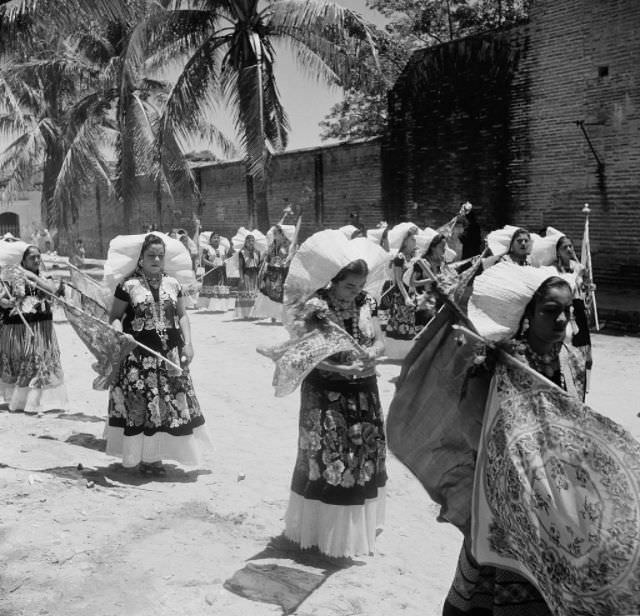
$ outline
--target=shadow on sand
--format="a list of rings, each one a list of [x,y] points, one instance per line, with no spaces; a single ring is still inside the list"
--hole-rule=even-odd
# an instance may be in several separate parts
[[[297,544],[280,535],[271,539],[265,549],[248,560],[247,564],[224,583],[226,589],[240,596],[255,601],[278,605],[282,608],[284,615],[293,614],[302,603],[332,575],[337,571],[365,563],[346,558],[331,558],[314,549],[301,550]],[[274,561],[283,561],[283,565]],[[269,561],[260,563],[256,561]]]

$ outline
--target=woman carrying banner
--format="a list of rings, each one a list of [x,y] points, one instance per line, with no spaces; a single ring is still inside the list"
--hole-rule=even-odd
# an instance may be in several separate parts
[[[296,231],[296,226],[290,225],[275,224],[268,232],[269,247],[262,263],[259,281],[259,291],[251,315],[255,318],[263,318],[268,317],[273,322],[282,320],[282,307],[284,284],[288,270],[289,263],[292,256],[291,243]]]
[[[392,274],[393,288],[388,292],[389,310],[389,316],[385,331],[385,341],[386,355],[392,359],[399,360],[404,358],[412,345],[413,338],[420,329],[416,324],[415,288],[404,280],[405,273],[410,269],[410,262],[414,255],[416,247],[416,235],[420,229],[411,223],[401,223],[393,228],[388,234],[390,250],[397,251],[392,261]]]
[[[455,332],[451,322],[468,322],[448,303],[421,335],[424,345],[410,366],[404,366],[387,424],[391,447],[397,457],[411,468],[441,507],[440,519],[454,523],[465,535],[454,583],[442,610],[445,616],[486,615],[525,616],[640,613],[640,595],[628,590],[638,583],[640,542],[640,444],[620,426],[581,403],[585,377],[584,357],[564,341],[573,303],[571,285],[551,267],[536,268],[500,262],[475,279],[468,312],[473,329]]]
[[[188,465],[199,464],[199,446],[208,442],[204,426],[204,418],[194,391],[188,367],[193,358],[190,326],[179,281],[165,273],[165,262],[192,275],[190,255],[178,242],[160,234],[153,233],[146,236],[121,236],[117,237],[119,253],[138,253],[137,260],[124,258],[113,268],[117,255],[113,240],[105,266],[105,274],[115,269],[114,281],[118,281],[110,314],[112,326],[130,335],[137,341],[169,360],[171,364],[137,346],[122,362],[117,379],[109,391],[108,423],[105,429],[108,454],[122,457],[122,465],[127,468],[137,467],[144,475],[166,475],[162,460],[173,460]]]
[[[451,267],[447,265],[445,257],[447,253],[453,258],[453,251],[447,247],[447,241],[443,235],[430,228],[427,228],[418,235],[418,240],[423,250],[421,257],[415,261],[409,273],[411,277],[409,286],[416,289],[416,327],[423,327],[433,316],[442,303],[440,295],[435,292],[433,274],[442,289],[451,290],[457,284],[458,278],[457,272]]]
[[[37,413],[55,409],[65,409],[68,404],[60,358],[60,352],[52,320],[52,295],[60,291],[61,283],[44,276],[40,273],[41,259],[39,247],[20,242],[3,243],[0,253],[3,280],[0,286],[0,306],[3,312],[2,326],[0,330],[0,390],[11,411],[23,411],[27,413]]]
[[[592,368],[591,342],[588,318],[585,303],[585,295],[590,290],[583,276],[584,268],[577,259],[571,239],[553,227],[547,227],[545,236],[538,241],[534,247],[532,258],[534,265],[553,265],[561,275],[570,281],[574,296],[570,335],[572,344],[582,352],[585,358],[587,370]]]
[[[384,521],[384,490],[387,476],[385,464],[386,450],[382,412],[375,371],[375,360],[383,351],[382,335],[376,317],[376,301],[364,288],[378,295],[382,284],[387,256],[383,250],[364,238],[348,240],[339,231],[327,230],[314,235],[303,244],[294,258],[286,285],[287,312],[293,317],[288,323],[294,336],[304,335],[312,323],[330,323],[350,341],[350,350],[331,354],[305,371],[306,376],[302,382],[299,424],[298,454],[292,478],[290,498],[285,518],[285,535],[304,549],[314,547],[330,557],[351,557],[374,552],[376,533]]]

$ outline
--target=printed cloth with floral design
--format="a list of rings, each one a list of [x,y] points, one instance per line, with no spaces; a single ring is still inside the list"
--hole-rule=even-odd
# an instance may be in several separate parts
[[[184,368],[181,373],[140,347],[136,347],[125,358],[120,367],[117,378],[109,392],[109,427],[122,428],[125,437],[143,434],[148,437],[161,432],[174,436],[192,435],[194,429],[205,424],[188,369]],[[180,283],[168,276],[163,276],[159,290],[147,286],[142,278],[134,275],[116,287],[115,298],[128,302],[123,321],[123,331],[133,336],[136,340],[178,364],[183,344],[178,318],[177,303],[182,294]],[[158,332],[154,310],[154,304],[161,309],[166,330],[166,349]]]
[[[385,505],[376,503],[386,483],[386,443],[380,399],[375,376],[353,379],[316,368],[304,380],[301,387],[298,452],[291,485],[292,495],[287,512],[285,534],[304,548],[315,544],[324,552],[334,556],[352,556],[365,550],[372,551],[376,525],[381,526],[381,515],[358,514],[354,509]],[[328,303],[330,318],[347,331],[361,347],[371,346],[376,341],[372,320],[377,312],[375,300],[363,292],[356,298],[351,312],[334,308],[329,292],[321,291],[317,295]],[[329,357],[329,361],[344,363],[350,360],[351,351]],[[351,513],[340,516],[335,506],[353,508]],[[351,520],[351,515],[361,522],[347,524],[344,520]],[[341,537],[341,545],[336,545],[331,537]],[[359,534],[368,539],[352,539]]]
[[[288,249],[283,246],[278,246],[274,244],[270,249],[265,258],[266,263],[259,286],[259,291],[273,301],[279,303],[283,302],[284,284],[288,271],[288,264],[287,260],[288,254]]]

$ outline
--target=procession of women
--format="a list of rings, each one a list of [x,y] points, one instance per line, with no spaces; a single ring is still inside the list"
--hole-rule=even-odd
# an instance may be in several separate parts
[[[316,551],[340,565],[362,555],[375,558],[377,537],[385,528],[387,488],[394,483],[386,464],[391,453],[408,468],[440,509],[439,519],[460,530],[460,556],[450,591],[443,599],[442,616],[530,616],[627,615],[640,613],[640,445],[624,428],[588,407],[590,372],[599,362],[592,352],[590,334],[597,316],[587,234],[576,239],[551,226],[537,232],[510,224],[481,236],[473,205],[464,202],[444,225],[422,226],[409,221],[367,229],[359,224],[320,230],[303,237],[301,215],[286,225],[286,215],[264,232],[242,227],[229,239],[215,229],[201,230],[199,220],[192,238],[183,230],[117,236],[111,240],[100,282],[72,266],[68,278],[44,270],[39,247],[20,241],[0,241],[0,388],[10,412],[37,414],[68,407],[64,368],[51,315],[59,306],[95,358],[93,387],[104,391],[106,454],[117,458],[127,472],[155,480],[168,475],[167,462],[198,467],[203,452],[214,449],[216,437],[189,368],[200,356],[191,332],[190,313],[224,313],[236,320],[264,321],[287,330],[287,341],[258,347],[257,352],[273,361],[273,396],[299,395],[297,455],[290,476],[281,479],[291,490],[280,531],[297,551]],[[383,408],[378,383],[378,364],[395,363],[400,367],[390,408]],[[580,259],[572,240],[581,239]]]

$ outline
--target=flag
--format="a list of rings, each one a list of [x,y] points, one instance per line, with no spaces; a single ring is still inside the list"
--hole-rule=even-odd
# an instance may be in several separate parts
[[[592,410],[578,398],[564,391],[539,375],[503,357],[496,367],[494,381],[484,415],[474,486],[471,541],[473,557],[481,564],[517,572],[536,586],[555,616],[581,616],[585,614],[640,614],[640,444],[621,426]]]
[[[441,506],[439,520],[450,522],[466,533],[470,525],[471,503],[470,495],[472,490],[475,464],[474,444],[477,439],[487,392],[472,396],[475,408],[465,419],[461,418],[460,402],[465,386],[465,378],[474,361],[473,345],[463,344],[460,335],[451,327],[459,320],[453,309],[447,302],[422,331],[405,359],[396,386],[396,392],[389,409],[386,428],[389,448],[400,461],[407,466],[418,479],[434,501]],[[462,426],[469,424],[468,417],[475,417],[475,433],[462,431]]]
[[[589,227],[589,216],[586,216],[581,249],[581,256],[580,260],[583,267],[583,283],[586,287],[585,302],[585,306],[590,327],[594,326],[597,332],[599,329],[599,325],[594,287],[593,273],[590,244]]]
[[[74,268],[70,268],[70,284],[78,291],[85,296],[89,298],[99,306],[103,307],[108,311],[112,301],[112,295],[107,287],[102,285],[91,277]]]
[[[98,375],[93,382],[93,388],[97,390],[107,390],[117,376],[120,364],[136,345],[130,338],[112,328],[108,323],[108,314],[106,308],[93,299],[76,288],[65,287],[65,296],[67,301],[62,303],[67,319],[82,341],[98,361],[91,366]]]
[[[344,352],[351,352],[360,354],[364,351],[349,334],[333,322],[329,321],[321,327],[315,328],[298,337],[273,347],[258,346],[257,352],[273,360],[275,364],[273,383],[276,397],[282,397],[291,393],[300,385],[302,381],[320,362],[337,353]]]

